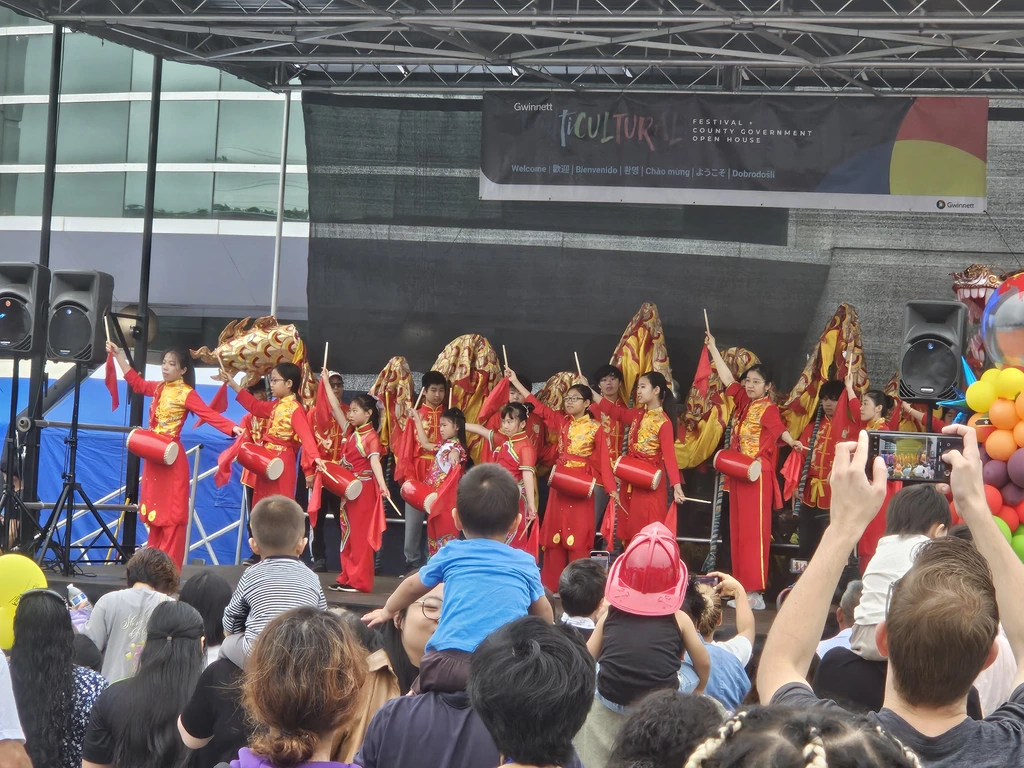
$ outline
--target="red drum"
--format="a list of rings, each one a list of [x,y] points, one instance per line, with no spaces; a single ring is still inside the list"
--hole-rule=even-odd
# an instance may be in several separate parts
[[[127,441],[128,450],[140,458],[170,466],[175,462],[179,452],[179,445],[175,440],[148,430],[135,428],[129,433]]]
[[[276,481],[284,473],[284,462],[277,454],[262,446],[250,442],[241,444],[238,453],[237,460],[241,466],[259,476],[265,477],[268,481]]]
[[[327,472],[321,472],[323,486],[332,493],[339,497],[354,501],[360,494],[362,489],[362,482],[349,470],[337,463],[325,462]]]
[[[437,492],[430,486],[424,483],[413,480],[406,480],[401,487],[401,495],[404,500],[413,507],[423,511],[430,515],[433,504],[436,500],[437,496]]]
[[[548,480],[549,485],[565,495],[577,498],[587,499],[592,498],[596,485],[596,480],[583,469],[556,465],[551,468]]]
[[[716,454],[713,461],[714,468],[721,473],[733,478],[754,482],[758,480],[761,475],[762,467],[761,462],[756,459],[748,457],[737,451],[726,449],[722,449]]]
[[[616,462],[613,468],[613,472],[615,476],[633,486],[655,490],[660,486],[663,471],[642,460],[627,456],[621,456]]]

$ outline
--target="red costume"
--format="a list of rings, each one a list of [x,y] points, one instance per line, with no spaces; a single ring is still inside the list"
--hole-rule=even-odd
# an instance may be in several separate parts
[[[427,520],[428,555],[432,557],[448,542],[458,538],[459,532],[451,512],[455,509],[458,484],[463,474],[468,454],[466,450],[456,438],[442,443],[437,450],[430,470],[425,479],[426,483],[438,493]]]
[[[602,415],[607,414],[621,425],[629,425],[629,435],[626,456],[643,461],[654,470],[664,469],[670,487],[681,483],[674,445],[673,426],[662,409],[630,408],[601,399],[591,408]],[[628,544],[641,529],[654,522],[663,522],[675,536],[677,523],[674,503],[669,505],[664,483],[654,490],[625,484],[619,497],[624,515],[606,514],[601,534],[607,541],[612,542],[612,527],[618,517],[618,528],[614,534]]]
[[[307,420],[305,412],[294,394],[272,401],[260,401],[245,389],[237,393],[237,401],[254,416],[267,420],[266,428],[258,444],[271,451],[279,454],[284,464],[284,471],[276,481],[270,481],[264,476],[256,476],[252,503],[253,507],[266,496],[279,495],[294,498],[296,483],[296,462],[298,449],[302,447],[301,462],[306,478],[312,478],[315,471],[315,462],[320,456],[316,440]]]
[[[412,459],[405,475],[406,479],[410,479],[425,483],[434,465],[436,451],[425,449],[416,437],[416,429],[415,424],[410,423],[409,427],[412,432],[411,436],[415,447],[412,453]],[[445,405],[432,406],[425,404],[417,409],[428,441],[435,446],[443,441],[440,434],[440,417],[445,409]]]
[[[129,368],[124,380],[134,392],[152,398],[149,423],[149,430],[177,441],[179,448],[175,463],[168,465],[148,460],[144,461],[140,491],[139,510],[142,520],[150,526],[147,546],[166,552],[180,569],[184,562],[186,546],[185,535],[189,513],[189,466],[184,447],[180,444],[180,434],[187,414],[192,413],[225,434],[232,435],[235,424],[207,406],[195,391],[181,380],[170,382],[148,382],[135,371]]]
[[[841,395],[832,418],[822,415],[815,441],[802,500],[804,506],[825,510],[830,510],[831,492],[829,481],[835,457],[836,445],[841,442],[855,439],[860,430],[858,420],[851,420],[849,416],[848,395],[845,391]],[[806,426],[799,441],[807,447],[810,443],[814,429],[813,421]],[[799,458],[803,459],[803,454],[796,454]]]
[[[348,433],[343,442],[340,463],[362,482],[362,490],[355,500],[342,499],[341,518],[341,572],[337,579],[337,584],[346,584],[362,592],[372,592],[374,580],[374,552],[381,547],[383,532],[386,526],[382,492],[372,470],[371,457],[381,458],[382,449],[379,437],[371,424],[367,423]]]
[[[511,384],[506,378],[494,388],[483,403],[477,416],[478,423],[496,433],[500,433],[502,408],[510,402],[509,396]],[[529,413],[527,419],[525,430],[536,452],[537,464],[549,466],[554,463],[556,447],[548,442],[547,428],[543,420],[535,412],[528,409]]]
[[[569,562],[588,556],[594,540],[595,527],[593,498],[582,498],[564,494],[552,486],[549,490],[547,505],[540,533],[540,543],[545,553],[541,576],[544,586],[557,593],[560,575]],[[615,490],[615,483],[607,453],[607,445],[601,423],[586,414],[577,418],[552,410],[531,395],[526,401],[534,406],[534,411],[544,422],[547,429],[558,434],[558,453],[555,466],[583,471],[606,489]]]
[[[526,494],[524,475],[527,471],[536,477],[537,451],[525,431],[518,433],[510,438],[503,434],[492,430],[489,436],[489,442],[492,453],[490,461],[503,467],[514,476],[520,491],[520,509],[521,517],[518,528],[506,541],[510,546],[528,552],[536,558],[538,554],[539,540],[537,520],[530,524],[528,533]]]
[[[730,448],[761,462],[762,470],[759,479],[753,482],[730,477],[726,478],[726,486],[730,494],[730,533],[733,575],[748,592],[762,592],[766,583],[773,509],[781,507],[782,501],[776,473],[778,441],[786,429],[777,406],[767,396],[752,401],[738,382],[733,382],[725,392],[732,397],[736,408],[736,418]]]
[[[858,544],[859,565],[862,575],[866,570],[867,566],[877,549],[878,542],[885,533],[886,525],[886,512],[888,504],[893,495],[902,488],[902,482],[890,481],[887,484],[886,496],[879,511],[866,528]],[[862,429],[873,431],[895,431],[890,421],[880,418],[864,424],[859,420],[860,408],[860,402],[858,398],[852,398],[850,402],[850,411],[856,418],[857,429],[854,437],[858,436]]]

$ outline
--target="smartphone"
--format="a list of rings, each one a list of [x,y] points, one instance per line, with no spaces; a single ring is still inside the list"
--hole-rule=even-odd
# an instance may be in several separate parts
[[[878,431],[869,431],[869,448],[868,467],[872,464],[876,456],[881,456],[885,462],[889,480],[907,482],[932,483],[949,483],[951,467],[942,460],[942,455],[951,450],[963,450],[963,440],[960,436],[931,433],[917,433]]]
[[[708,585],[713,587],[717,586],[720,582],[720,577],[716,576],[712,576],[698,575],[696,578],[696,582],[699,584],[703,584]]]
[[[610,564],[610,553],[607,551],[590,551],[590,559],[599,562],[607,569]]]

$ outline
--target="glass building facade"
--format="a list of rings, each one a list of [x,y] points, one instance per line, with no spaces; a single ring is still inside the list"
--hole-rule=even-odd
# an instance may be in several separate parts
[[[155,205],[158,218],[273,220],[276,216],[284,98],[209,67],[165,61],[163,71]],[[140,217],[143,209],[153,56],[84,34],[66,32],[64,42],[54,215],[74,217]],[[52,27],[0,7],[0,216],[40,216],[41,210]],[[301,100],[292,99],[284,217],[289,220],[309,220]]]

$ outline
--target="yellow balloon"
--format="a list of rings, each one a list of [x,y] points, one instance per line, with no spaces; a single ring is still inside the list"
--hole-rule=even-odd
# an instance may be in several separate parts
[[[992,383],[979,380],[969,386],[966,393],[966,398],[967,404],[975,413],[983,413],[987,412],[997,397],[996,388]]]
[[[1018,394],[1024,390],[1024,371],[1018,368],[1012,367],[1007,367],[999,372],[998,377],[995,384],[997,395],[1007,399],[1015,399]]]
[[[999,369],[991,368],[984,371],[980,379],[982,381],[989,382],[995,385],[1000,373]]]
[[[9,650],[13,643],[13,625],[14,617],[21,595],[28,590],[48,587],[43,573],[32,559],[18,554],[0,555],[0,649]]]

